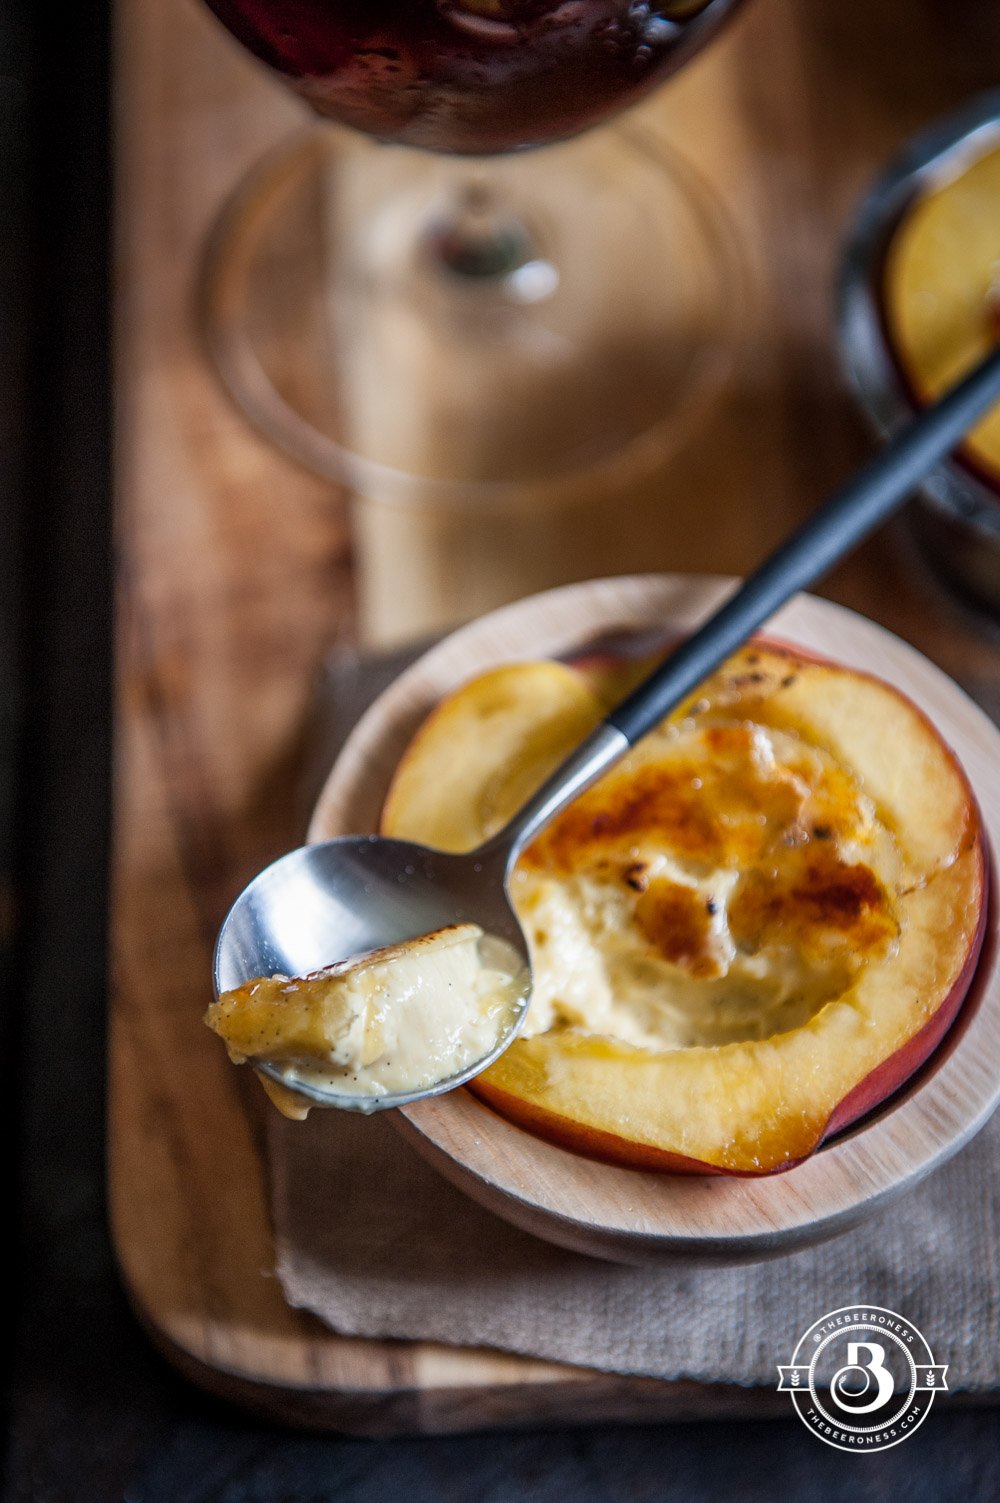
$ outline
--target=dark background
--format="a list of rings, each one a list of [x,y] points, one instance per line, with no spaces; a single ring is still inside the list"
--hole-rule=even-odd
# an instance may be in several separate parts
[[[818,1445],[794,1419],[754,1424],[688,1424],[374,1442],[280,1432],[207,1399],[174,1376],[136,1328],[118,1287],[105,1222],[103,1174],[103,1083],[106,907],[111,748],[112,550],[109,22],[101,6],[71,5],[56,11],[27,0],[0,3],[0,157],[3,185],[0,243],[0,519],[0,1053],[9,1204],[16,1207],[16,1275],[4,1285],[8,1437],[3,1497],[9,1500],[260,1503],[358,1503],[395,1494],[407,1499],[670,1500],[813,1498],[859,1503],[897,1493],[916,1503],[991,1503],[1000,1496],[1000,1410],[939,1407],[906,1446],[877,1457],[851,1458]]]

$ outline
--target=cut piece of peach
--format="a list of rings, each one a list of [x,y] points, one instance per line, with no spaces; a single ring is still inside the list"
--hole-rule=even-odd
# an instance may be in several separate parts
[[[532,949],[536,986],[525,1033],[472,1087],[514,1122],[570,1148],[635,1167],[706,1173],[763,1174],[789,1167],[898,1089],[940,1041],[963,1001],[981,944],[986,914],[986,860],[978,812],[965,776],[938,732],[909,700],[879,680],[772,643],[754,642],[735,655],[700,691],[540,835],[518,864],[511,890]],[[565,664],[526,664],[489,672],[446,698],[405,753],[385,808],[383,831],[454,849],[470,849],[501,825],[600,717],[600,701],[614,697],[615,656],[588,655],[576,671]],[[636,663],[623,653],[617,661],[623,693],[634,682]]]
[[[918,402],[925,405],[937,399],[988,354],[997,341],[1000,292],[997,279],[1000,238],[1000,149],[991,135],[978,156],[972,147],[962,154],[961,168],[912,197],[886,247],[881,285],[885,326],[906,382]],[[994,407],[971,429],[961,449],[995,490],[1000,488],[1000,409]]]
[[[382,828],[400,838],[422,841],[444,850],[465,851],[497,831],[557,765],[602,719],[606,709],[584,677],[565,664],[548,660],[493,668],[445,699],[427,718],[398,766],[383,807]]]

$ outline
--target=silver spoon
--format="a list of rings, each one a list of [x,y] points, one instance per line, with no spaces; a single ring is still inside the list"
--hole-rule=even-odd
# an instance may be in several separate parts
[[[523,1021],[531,994],[529,949],[507,893],[509,875],[521,852],[536,834],[670,712],[797,591],[814,582],[887,518],[1000,396],[1000,350],[996,350],[929,409],[913,420],[885,449],[770,556],[708,621],[678,647],[556,770],[507,826],[481,847],[464,855],[443,853],[413,843],[371,835],[346,837],[302,847],[278,859],[252,880],[233,905],[220,930],[213,963],[216,996],[262,974],[300,976],[338,961],[464,922],[476,923],[502,947],[509,973],[521,983],[510,1025],[489,1053],[456,1074],[420,1090],[369,1097],[349,1096],[297,1078],[292,1065],[254,1060],[267,1075],[321,1105],[368,1111],[401,1105],[455,1088],[487,1067],[508,1047]]]

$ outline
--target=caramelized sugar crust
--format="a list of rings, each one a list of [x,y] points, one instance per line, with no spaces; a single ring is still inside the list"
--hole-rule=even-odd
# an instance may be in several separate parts
[[[849,971],[885,950],[898,932],[892,893],[861,854],[878,848],[874,816],[854,778],[846,770],[786,734],[766,730],[750,720],[713,722],[705,710],[662,728],[560,816],[534,843],[522,859],[521,872],[558,881],[569,876],[613,885],[628,895],[627,918],[657,956],[696,979],[715,979],[727,972],[718,941],[721,926],[739,953],[794,951],[809,961],[850,959]],[[667,856],[673,877],[658,871]]]

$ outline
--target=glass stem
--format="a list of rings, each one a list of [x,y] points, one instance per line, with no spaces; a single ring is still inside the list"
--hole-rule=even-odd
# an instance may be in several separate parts
[[[454,186],[450,207],[432,221],[425,233],[426,248],[435,264],[444,273],[471,280],[504,280],[538,259],[538,250],[533,236],[524,223],[499,200],[483,173],[470,175]]]

